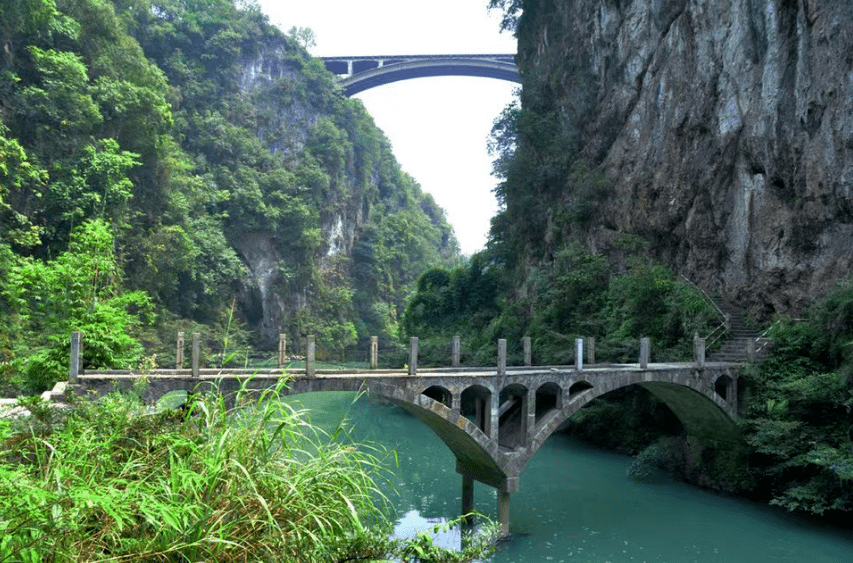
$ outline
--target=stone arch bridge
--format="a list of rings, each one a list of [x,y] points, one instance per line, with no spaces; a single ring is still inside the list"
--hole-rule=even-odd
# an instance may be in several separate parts
[[[154,400],[171,391],[217,390],[226,393],[237,391],[242,386],[258,390],[276,386],[284,376],[289,378],[287,394],[326,391],[365,391],[370,395],[382,397],[408,411],[431,428],[453,452],[457,461],[457,472],[462,475],[462,510],[465,515],[473,510],[473,484],[475,480],[498,489],[498,517],[503,534],[509,533],[509,496],[518,490],[520,476],[526,464],[550,435],[576,412],[593,399],[621,387],[639,385],[663,401],[681,421],[688,434],[706,443],[727,444],[737,447],[739,439],[735,424],[737,413],[737,364],[708,362],[700,367],[696,364],[642,364],[577,366],[484,368],[419,369],[415,375],[397,370],[364,370],[348,372],[318,370],[310,376],[303,370],[246,370],[199,370],[194,378],[191,370],[160,370],[148,376],[146,399]],[[96,371],[79,375],[76,386],[78,392],[108,393],[115,388],[129,388],[141,375],[130,371]]]

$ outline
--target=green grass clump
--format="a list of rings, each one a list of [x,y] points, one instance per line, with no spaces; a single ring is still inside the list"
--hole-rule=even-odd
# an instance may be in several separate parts
[[[281,389],[265,390],[259,398],[244,391],[227,400],[219,395],[193,397],[183,410],[153,413],[133,394],[112,394],[99,400],[82,400],[67,412],[58,412],[33,400],[27,402],[34,416],[16,421],[0,421],[0,563],[64,561],[292,562],[366,560],[411,553],[411,546],[389,538],[385,498],[375,483],[385,474],[381,449],[350,445],[311,426],[303,413],[278,400]],[[489,548],[481,541],[477,552],[443,552],[435,561],[468,561]]]

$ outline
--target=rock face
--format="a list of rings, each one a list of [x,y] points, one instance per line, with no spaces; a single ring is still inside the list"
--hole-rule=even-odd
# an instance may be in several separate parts
[[[547,78],[556,92],[552,103],[574,113],[579,122],[582,150],[611,179],[615,190],[587,235],[589,246],[607,252],[620,233],[632,233],[651,241],[651,254],[710,291],[747,308],[760,319],[773,312],[796,312],[853,270],[853,4],[848,0],[550,0],[526,3],[519,27],[519,63],[526,77]]]

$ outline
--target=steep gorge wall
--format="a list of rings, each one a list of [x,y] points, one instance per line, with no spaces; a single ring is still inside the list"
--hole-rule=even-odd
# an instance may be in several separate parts
[[[551,94],[549,100],[536,100],[574,117],[580,132],[579,147],[611,180],[613,192],[585,233],[586,244],[595,250],[617,255],[616,242],[623,233],[636,234],[651,242],[650,253],[711,292],[717,292],[761,318],[773,312],[796,312],[853,270],[853,5],[847,0],[526,0],[519,26],[519,63],[526,81]]]

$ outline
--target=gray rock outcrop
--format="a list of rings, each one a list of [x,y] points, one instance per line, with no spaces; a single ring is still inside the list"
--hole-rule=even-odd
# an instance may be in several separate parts
[[[524,72],[558,83],[554,104],[584,117],[580,125],[582,150],[602,168],[615,187],[599,219],[587,232],[588,245],[606,252],[620,233],[634,233],[652,242],[651,253],[707,289],[750,309],[759,318],[774,312],[796,312],[829,289],[839,279],[853,272],[853,4],[848,0],[557,0],[526,3],[520,29],[519,63]]]

